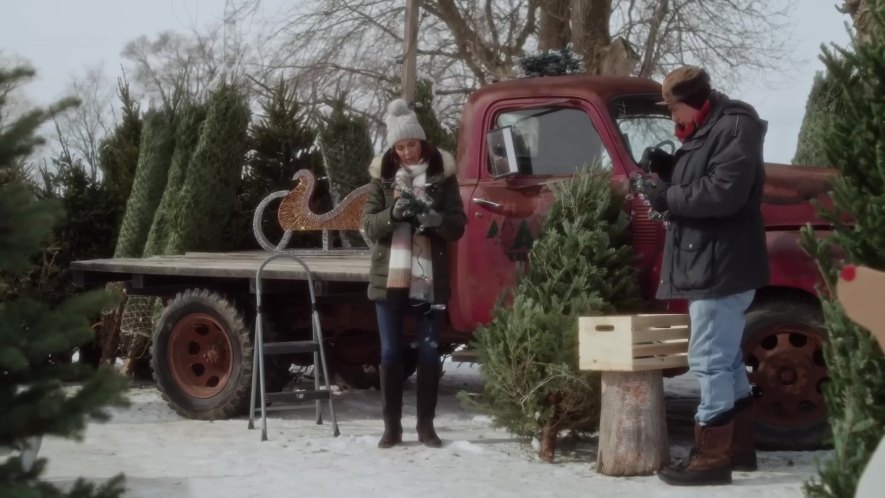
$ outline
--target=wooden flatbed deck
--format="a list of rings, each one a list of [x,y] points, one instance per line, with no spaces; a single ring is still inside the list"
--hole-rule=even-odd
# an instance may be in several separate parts
[[[88,280],[113,280],[116,273],[123,281],[137,275],[152,275],[172,277],[187,277],[241,279],[254,279],[256,272],[263,261],[272,254],[264,251],[245,251],[241,252],[215,253],[195,252],[172,256],[158,256],[147,258],[117,258],[76,261],[71,264],[71,269],[82,278],[88,276]],[[307,264],[316,280],[338,282],[369,282],[370,253],[360,254],[337,255],[331,254],[298,256]],[[263,278],[281,280],[307,280],[302,266],[289,259],[281,259],[273,262],[264,269]]]

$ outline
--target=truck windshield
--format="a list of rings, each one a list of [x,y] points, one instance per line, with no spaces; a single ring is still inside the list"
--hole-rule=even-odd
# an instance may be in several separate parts
[[[611,100],[609,108],[627,148],[630,152],[635,162],[639,162],[645,148],[652,146],[659,146],[672,153],[676,149],[674,133],[674,126],[666,106],[655,105],[661,98],[659,94],[619,96]]]

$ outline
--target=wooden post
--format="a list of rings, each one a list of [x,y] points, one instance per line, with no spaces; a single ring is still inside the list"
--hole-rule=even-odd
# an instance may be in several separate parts
[[[669,462],[669,449],[661,369],[636,372],[624,372],[604,371],[601,375],[601,406],[597,471],[603,474],[616,476],[647,475],[659,470]]]
[[[402,98],[411,105],[414,104],[416,90],[417,68],[417,55],[418,17],[420,0],[406,0],[406,10],[404,36],[404,46],[402,70]]]

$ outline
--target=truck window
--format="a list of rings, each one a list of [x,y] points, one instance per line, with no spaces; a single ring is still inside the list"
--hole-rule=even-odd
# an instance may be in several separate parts
[[[513,132],[514,144],[520,175],[565,175],[574,174],[579,169],[594,163],[600,163],[610,168],[611,163],[589,116],[581,109],[560,107],[525,109],[501,112],[496,119],[496,128],[510,126]],[[495,158],[489,157],[489,166]]]
[[[666,107],[655,104],[662,99],[659,94],[648,94],[644,95],[620,96],[610,101],[610,113],[614,118],[626,146],[636,163],[640,160],[645,148],[652,146],[659,146],[672,153],[676,149],[673,123]]]

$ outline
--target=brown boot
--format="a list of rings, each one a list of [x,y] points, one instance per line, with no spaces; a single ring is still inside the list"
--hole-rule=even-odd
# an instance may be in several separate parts
[[[755,449],[755,437],[753,397],[751,395],[735,402],[734,428],[730,453],[732,470],[745,472],[756,471],[758,467]]]
[[[440,368],[438,364],[430,365],[419,365],[417,371],[417,427],[418,441],[429,447],[438,448],[442,446],[441,440],[436,433],[433,423],[437,402],[440,373]]]
[[[384,432],[378,444],[379,448],[389,448],[402,442],[402,426],[401,422],[402,410],[403,380],[403,366],[391,366],[387,367],[381,366],[380,371],[382,402],[382,411],[384,423]]]
[[[668,484],[682,486],[705,485],[717,485],[732,484],[730,452],[734,421],[730,421],[716,425],[696,426],[696,437],[694,450],[687,463],[683,465],[674,465],[666,467],[660,471],[659,478]]]

